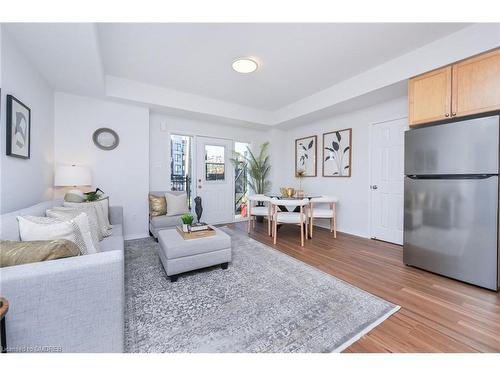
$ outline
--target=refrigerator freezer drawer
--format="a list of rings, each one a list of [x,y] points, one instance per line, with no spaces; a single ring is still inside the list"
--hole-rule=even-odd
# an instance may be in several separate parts
[[[498,290],[498,247],[497,240],[498,218],[498,175],[482,179],[417,179],[405,178],[404,227],[404,263],[493,290]]]
[[[444,175],[475,174],[499,174],[499,159],[498,155],[499,145],[499,116],[487,117],[423,128],[413,129],[405,132],[405,175]]]

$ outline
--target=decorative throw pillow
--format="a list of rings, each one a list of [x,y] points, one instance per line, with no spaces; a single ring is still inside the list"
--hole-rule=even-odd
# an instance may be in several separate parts
[[[31,241],[8,241],[0,240],[0,267],[5,267],[44,261],[76,256],[82,255],[81,254],[80,250],[76,244],[67,240]]]
[[[107,237],[111,235],[111,225],[108,225],[109,221],[106,216],[102,203],[98,202],[86,202],[82,203],[64,202],[63,205],[64,207],[79,208],[93,207],[97,216],[99,227],[100,232],[102,237]]]
[[[156,196],[152,194],[149,194],[149,208],[150,216],[153,217],[157,216],[166,215],[167,213],[167,204],[166,199],[163,195],[163,197]]]
[[[93,246],[88,227],[86,239],[85,234],[81,232],[80,226],[85,230],[85,222],[80,216],[86,215],[82,212],[78,217],[69,221],[61,221],[57,219],[46,217],[24,216],[18,216],[19,229],[20,235],[22,241],[47,240],[65,239],[75,243],[83,254],[88,254],[89,250],[86,246],[90,246],[90,252],[96,252]]]
[[[86,216],[87,222],[85,226],[89,229],[93,245],[97,252],[101,251],[100,250],[100,233],[96,215],[95,210],[91,207],[74,208],[70,207],[54,207],[54,208],[46,210],[46,216],[57,219],[63,221],[68,221],[74,219],[83,212]],[[84,228],[79,228],[83,232]]]
[[[173,194],[169,192],[165,192],[165,197],[168,209],[166,215],[171,216],[183,214],[189,212],[189,209],[187,203],[187,194],[185,193],[178,195]]]
[[[64,201],[70,202],[81,203],[85,201],[85,196],[81,193],[71,192],[67,192],[64,197]]]

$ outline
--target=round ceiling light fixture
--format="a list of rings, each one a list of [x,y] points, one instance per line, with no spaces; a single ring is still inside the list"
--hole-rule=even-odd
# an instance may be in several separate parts
[[[233,62],[232,67],[236,72],[241,73],[251,73],[257,70],[258,68],[258,63],[254,60],[250,58],[239,58]]]

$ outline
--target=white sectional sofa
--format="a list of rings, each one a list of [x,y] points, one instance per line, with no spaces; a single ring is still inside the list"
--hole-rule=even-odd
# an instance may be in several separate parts
[[[111,236],[103,239],[100,244],[101,252],[94,254],[8,267],[0,268],[0,294],[9,301],[10,306],[6,319],[6,338],[9,351],[18,352],[32,351],[93,352],[124,352],[124,261],[123,208],[111,206],[110,211],[110,220],[113,227]],[[0,238],[6,240],[20,240],[16,216],[21,215],[45,216],[45,209],[61,205],[61,200],[43,202],[25,209],[1,215],[1,227]]]

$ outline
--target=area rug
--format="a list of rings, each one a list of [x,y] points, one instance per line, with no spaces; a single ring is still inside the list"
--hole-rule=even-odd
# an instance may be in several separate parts
[[[125,254],[126,319],[125,342],[127,352],[335,352],[343,350],[398,310],[398,306],[364,291],[248,237],[243,233],[223,228],[232,237],[233,260],[227,270],[214,267],[181,275],[176,283],[171,283],[166,276],[158,256],[159,245],[151,238],[126,241]]]

